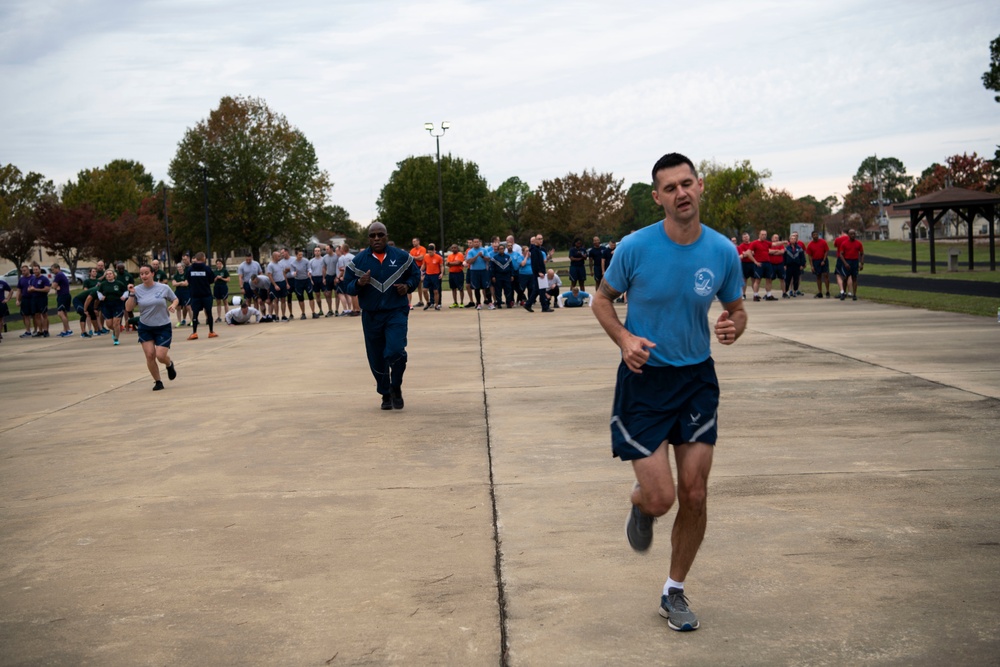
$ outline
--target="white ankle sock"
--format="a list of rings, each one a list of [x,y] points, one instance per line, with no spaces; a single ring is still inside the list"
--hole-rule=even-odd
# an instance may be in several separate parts
[[[668,578],[663,588],[663,595],[667,595],[670,588],[675,588],[679,589],[683,591],[684,587],[684,582],[677,582],[673,580],[668,577]]]

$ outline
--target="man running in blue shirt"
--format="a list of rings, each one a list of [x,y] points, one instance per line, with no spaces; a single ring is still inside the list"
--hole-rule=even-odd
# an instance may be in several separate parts
[[[717,434],[718,383],[710,353],[709,308],[717,297],[725,306],[714,325],[714,335],[721,344],[731,345],[745,330],[748,318],[742,302],[742,277],[739,259],[729,239],[700,223],[699,202],[704,187],[691,160],[674,152],[662,157],[653,168],[653,199],[664,209],[664,220],[624,237],[594,299],[592,310],[609,337],[622,349],[622,359],[618,370],[611,425],[613,455],[632,462],[636,480],[632,492],[626,532],[631,548],[643,552],[651,546],[655,518],[665,515],[676,499],[679,505],[673,527],[669,576],[663,588],[659,612],[675,631],[695,630],[700,626],[685,597],[684,582],[705,534],[707,485]],[[616,299],[627,291],[630,297],[626,320],[623,326],[613,306]],[[676,489],[669,459],[667,443],[673,445],[677,471]]]
[[[368,227],[369,247],[355,256],[347,265],[344,276],[346,294],[358,297],[361,309],[362,325],[369,365],[377,384],[377,391],[382,397],[381,410],[404,409],[401,385],[407,362],[406,343],[409,311],[408,294],[416,289],[420,276],[414,257],[399,248],[389,246],[386,227],[380,223],[373,223]]]

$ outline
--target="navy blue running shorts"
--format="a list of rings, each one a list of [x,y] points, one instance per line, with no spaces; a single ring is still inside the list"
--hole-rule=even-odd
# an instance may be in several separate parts
[[[464,272],[449,272],[448,276],[449,288],[455,290],[462,290],[464,287]]]
[[[170,348],[172,340],[172,327],[170,324],[159,326],[147,326],[140,321],[137,326],[138,340],[140,343],[152,341],[156,347]]]
[[[623,460],[633,460],[650,456],[664,441],[677,445],[695,442],[715,445],[717,437],[717,411],[720,393],[713,360],[710,358],[699,364],[681,367],[663,367],[643,366],[641,374],[632,373],[622,361],[618,370],[611,423],[612,454]]]

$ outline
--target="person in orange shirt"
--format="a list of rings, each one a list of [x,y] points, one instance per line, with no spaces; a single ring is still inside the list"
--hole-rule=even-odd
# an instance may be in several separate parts
[[[423,310],[427,310],[433,306],[437,310],[441,310],[441,277],[444,260],[441,254],[437,253],[435,245],[432,243],[428,245],[427,253],[424,258],[424,286],[427,292],[428,298]]]
[[[464,308],[464,280],[465,276],[463,271],[465,256],[460,250],[458,244],[453,244],[450,249],[447,259],[449,286],[452,292],[453,298],[453,302],[450,308]]]
[[[412,238],[412,247],[409,253],[413,257],[416,264],[420,271],[420,282],[417,289],[419,302],[410,307],[419,307],[423,306],[426,300],[426,291],[423,286],[424,272],[424,262],[427,251],[425,247],[421,245],[419,238]]]

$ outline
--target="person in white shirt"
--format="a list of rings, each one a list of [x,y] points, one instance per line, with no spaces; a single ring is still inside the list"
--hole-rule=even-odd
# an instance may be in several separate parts
[[[243,300],[238,307],[228,311],[225,316],[226,325],[237,325],[248,324],[253,317],[255,323],[260,323],[263,314],[257,309],[249,306],[248,300]]]

